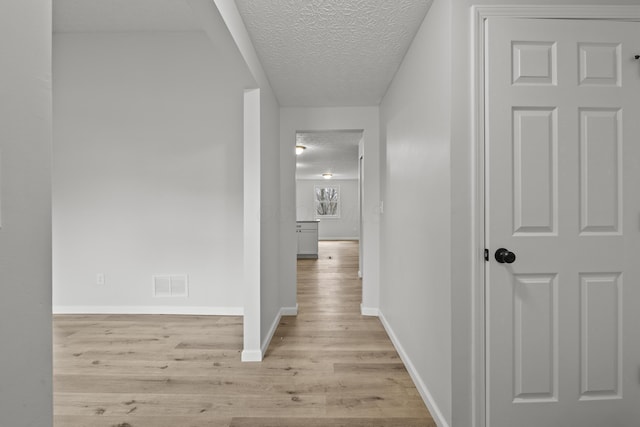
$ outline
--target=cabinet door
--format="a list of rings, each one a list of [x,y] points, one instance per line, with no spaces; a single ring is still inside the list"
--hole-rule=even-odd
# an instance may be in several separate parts
[[[317,254],[318,250],[318,242],[317,231],[313,230],[298,230],[298,254]]]

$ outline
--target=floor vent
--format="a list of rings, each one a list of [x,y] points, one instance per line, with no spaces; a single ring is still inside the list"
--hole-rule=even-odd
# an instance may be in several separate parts
[[[153,285],[154,297],[188,297],[188,275],[157,275],[153,277]]]

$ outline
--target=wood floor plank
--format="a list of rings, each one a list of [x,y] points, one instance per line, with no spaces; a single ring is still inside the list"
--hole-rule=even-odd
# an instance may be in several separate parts
[[[297,418],[234,418],[231,423],[230,427],[336,427],[436,427],[435,421],[423,418],[408,418],[406,417],[394,418]]]
[[[358,260],[358,242],[320,242],[319,260],[298,260],[298,316],[283,316],[262,363],[241,363],[243,323],[240,316],[120,315],[62,315],[54,317],[54,427],[60,427],[319,427],[343,426],[368,427],[436,427],[379,319],[360,315],[361,281],[357,278]]]
[[[119,416],[100,415],[82,416],[73,416],[59,415],[55,417],[55,426],[58,427],[226,427],[230,426],[232,421],[231,417],[218,417],[213,414],[199,414],[196,416],[134,416],[129,415]]]
[[[346,381],[344,377],[337,377],[327,371],[310,374],[302,374],[289,377],[277,376],[239,376],[231,374],[208,377],[180,376],[171,376],[157,377],[133,375],[127,378],[127,392],[138,394],[205,394],[212,397],[246,395],[269,393],[276,395],[334,394],[346,391],[357,393],[369,392],[373,390],[383,390],[394,395],[416,396],[412,391],[412,383],[402,378],[392,376],[359,378]],[[54,380],[57,393],[116,393],[122,393],[122,380],[120,376],[90,375],[77,376],[57,375]]]
[[[212,413],[217,417],[247,416],[247,415],[267,417],[277,416],[286,413],[292,416],[325,416],[327,396],[321,394],[300,396],[294,395],[260,394],[212,396],[204,394],[143,394],[121,393],[66,393],[58,392],[54,400],[54,415],[99,416],[103,415],[116,416],[160,416],[158,415],[191,417],[207,413]]]

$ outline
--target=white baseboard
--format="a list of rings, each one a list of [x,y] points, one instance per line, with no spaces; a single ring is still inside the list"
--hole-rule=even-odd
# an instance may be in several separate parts
[[[266,354],[266,352],[275,332],[280,321],[282,316],[282,309],[275,317],[274,321],[272,323],[266,336],[262,343],[261,349],[262,355]]]
[[[379,310],[378,308],[366,307],[362,306],[362,303],[360,307],[361,309],[361,315],[366,316],[371,316],[378,317],[379,315]]]
[[[53,314],[158,314],[181,315],[205,315],[228,316],[241,316],[245,313],[243,307],[225,307],[187,306],[53,306]]]
[[[319,237],[319,239],[317,240],[324,241],[359,241],[359,237]]]
[[[413,381],[428,409],[438,427],[449,427],[449,424],[447,423],[443,414],[435,402],[432,395],[417,371],[414,365],[399,341],[395,333],[381,311],[379,311],[379,317],[396,350],[399,354]]]
[[[283,316],[297,316],[298,312],[298,305],[297,303],[295,307],[282,307],[280,311],[280,315]]]
[[[262,360],[263,353],[259,350],[243,350],[241,354],[241,361],[244,362],[261,362]]]
[[[261,347],[262,355],[266,354],[269,345],[281,320],[282,316],[293,316],[297,315],[298,309],[297,303],[295,307],[282,307],[275,318],[263,342]]]

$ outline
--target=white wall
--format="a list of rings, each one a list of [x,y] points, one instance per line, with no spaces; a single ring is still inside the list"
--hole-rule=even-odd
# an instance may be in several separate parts
[[[281,233],[280,206],[280,156],[279,137],[280,107],[270,87],[262,87],[261,92],[261,235],[261,346],[263,356],[277,326],[282,308],[288,312],[295,309],[295,304],[288,305],[281,299],[280,288],[280,237]]]
[[[420,390],[429,403],[431,412],[443,422],[451,423],[451,277],[450,240],[451,236],[450,205],[450,83],[450,3],[445,0],[435,0],[381,104],[381,137],[384,155],[383,186],[384,212],[381,225],[381,259],[380,312],[385,325],[399,347]]]
[[[359,230],[358,189],[358,180],[333,180],[296,180],[296,188],[297,220],[315,220],[315,186],[323,186],[328,185],[340,187],[340,218],[320,218],[319,229],[319,240],[358,240]]]
[[[260,294],[261,276],[261,252],[260,241],[261,225],[260,220],[261,202],[260,198],[261,166],[260,133],[260,89],[255,89],[245,90],[244,101],[244,186],[243,251],[244,312],[243,325],[243,351],[241,357],[242,361],[258,361],[262,360],[261,342],[260,338],[261,330],[260,308],[261,302]]]
[[[379,303],[379,272],[380,174],[380,143],[379,136],[380,128],[378,107],[343,107],[309,108],[287,107],[281,109],[280,131],[281,151],[282,218],[281,227],[282,244],[281,283],[284,298],[296,298],[296,253],[295,218],[296,207],[295,200],[295,170],[296,162],[294,149],[296,131],[305,130],[321,131],[326,130],[363,130],[364,163],[363,230],[361,238],[363,242],[363,291],[362,308],[365,313],[377,314]]]
[[[26,2],[17,0],[0,2],[0,130],[0,288],[2,292],[0,299],[0,426],[24,427],[52,425],[52,347],[51,324],[51,111],[51,1],[38,0]]]
[[[213,45],[204,33],[106,33],[102,34],[56,34],[54,38],[54,308],[67,312],[162,312],[226,314],[243,312],[242,272],[243,88],[253,81],[229,35]],[[155,274],[187,274],[189,278],[189,298],[153,298],[151,276]],[[96,285],[96,273],[105,273],[106,284]]]

